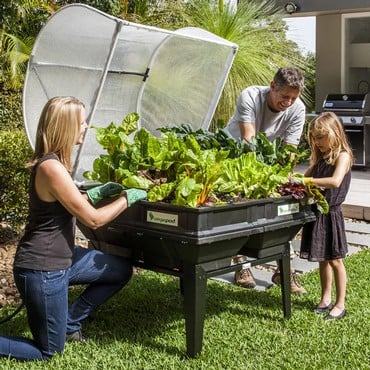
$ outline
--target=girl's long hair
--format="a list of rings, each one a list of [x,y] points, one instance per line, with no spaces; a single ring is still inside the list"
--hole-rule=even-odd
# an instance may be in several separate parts
[[[82,107],[84,109],[84,104],[76,98],[72,97],[54,97],[47,102],[42,111],[39,121],[36,133],[35,149],[31,161],[27,164],[31,169],[37,162],[42,157],[49,153],[55,153],[58,157],[61,163],[65,166],[68,171],[72,171],[72,156],[73,148],[77,141],[80,134],[80,130],[81,124],[80,120]]]
[[[313,134],[328,136],[330,147],[330,152],[325,155],[325,159],[328,164],[335,165],[336,162],[341,152],[347,152],[350,156],[352,165],[354,160],[352,150],[349,144],[342,124],[336,114],[332,112],[323,112],[310,123],[309,130],[308,141],[311,148],[311,163],[317,163],[318,159],[324,158],[324,153],[321,152],[317,146],[314,139]]]

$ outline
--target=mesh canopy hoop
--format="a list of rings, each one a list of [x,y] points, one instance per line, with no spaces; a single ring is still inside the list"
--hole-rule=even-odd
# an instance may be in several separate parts
[[[189,27],[171,31],[130,22],[110,16],[87,5],[73,4],[62,8],[50,18],[38,35],[29,61],[23,93],[23,112],[28,139],[33,147],[38,121],[42,108],[49,99],[55,96],[75,96],[85,103],[88,126],[107,127],[111,122],[120,123],[128,113],[136,112],[140,115],[139,128],[144,127],[158,136],[158,128],[168,125],[179,125],[187,122],[195,129],[208,129],[237,50],[237,45],[199,28]],[[96,141],[95,130],[89,129],[83,142],[74,155],[74,177],[78,180],[83,180],[83,171],[92,169],[93,160],[103,151]]]

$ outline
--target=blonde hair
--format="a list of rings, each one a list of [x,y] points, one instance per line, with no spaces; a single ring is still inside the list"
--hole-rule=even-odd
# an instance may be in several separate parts
[[[321,135],[327,136],[330,144],[330,152],[326,155],[325,153],[325,159],[328,164],[335,165],[336,162],[341,152],[347,152],[351,158],[351,166],[353,163],[353,154],[344,131],[343,126],[336,114],[332,112],[323,112],[310,123],[308,135],[308,141],[311,148],[311,163],[317,163],[318,159],[324,158],[324,153],[321,152],[315,143],[314,136]]]
[[[47,102],[42,111],[39,121],[36,133],[35,149],[28,167],[33,167],[39,159],[49,153],[55,153],[58,157],[61,163],[65,166],[68,171],[72,171],[72,154],[73,148],[77,141],[80,134],[81,121],[80,123],[81,111],[84,107],[83,103],[75,97],[54,97]]]

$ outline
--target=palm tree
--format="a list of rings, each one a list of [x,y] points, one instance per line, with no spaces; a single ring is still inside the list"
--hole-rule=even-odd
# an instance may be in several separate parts
[[[287,24],[282,20],[283,13],[277,10],[274,0],[249,0],[239,1],[237,7],[229,3],[225,4],[223,0],[192,0],[187,5],[186,17],[189,24],[205,29],[238,45],[239,49],[236,56],[214,118],[214,123],[219,121],[218,125],[224,125],[232,114],[239,94],[247,85],[268,85],[277,69],[282,66],[294,65],[306,71],[305,59],[301,55],[296,44],[286,39]],[[309,95],[305,92],[303,99],[309,101]]]
[[[22,39],[14,35],[3,32],[2,35],[3,55],[4,61],[4,67],[3,73],[8,75],[9,79],[8,84],[10,88],[16,91],[20,89],[23,85],[23,81],[25,74],[27,66],[28,61],[31,53],[34,42],[34,37],[29,37]]]
[[[1,57],[0,62],[1,80],[6,81],[8,87],[18,91],[22,86],[28,60],[31,53],[34,42],[38,33],[48,17],[51,14],[55,11],[54,7],[44,0],[20,0],[22,1],[0,3],[2,7],[0,37],[0,45]]]
[[[219,121],[219,126],[223,126],[229,118],[233,112],[238,95],[247,85],[264,85],[269,84],[276,70],[281,66],[294,65],[302,69],[307,81],[314,80],[313,75],[312,59],[303,57],[296,43],[286,38],[287,26],[283,19],[284,14],[281,10],[277,10],[275,0],[242,0],[235,6],[230,1],[218,0],[185,0],[151,1],[128,1],[141,7],[132,8],[135,12],[140,8],[140,14],[124,14],[138,23],[144,23],[163,28],[176,29],[186,26],[195,26],[211,32],[238,45],[239,49],[231,69],[230,74],[216,111],[213,124]],[[312,106],[312,89],[307,88],[302,96],[307,106]]]
[[[277,11],[274,0],[249,0],[239,1],[237,7],[220,0],[169,0],[165,1],[143,0],[136,1],[122,0],[122,8],[126,10],[121,16],[137,22],[165,28],[176,29],[186,26],[194,26],[202,28],[239,45],[239,50],[236,56],[214,118],[215,122],[220,121],[222,126],[232,114],[238,96],[243,88],[249,85],[256,84],[265,85],[269,83],[277,68],[281,66],[294,64],[306,72],[308,71],[307,63],[300,53],[296,44],[286,39],[287,26],[282,19],[283,14]],[[0,32],[0,48],[2,56],[0,63],[4,73],[10,76],[9,80],[13,88],[21,88],[23,80],[24,73],[34,40],[44,21],[55,9],[50,3],[55,3],[43,0],[24,0],[18,2],[17,14],[16,18],[6,22],[2,19],[3,28]],[[309,104],[310,100],[309,94],[305,93],[302,98]]]

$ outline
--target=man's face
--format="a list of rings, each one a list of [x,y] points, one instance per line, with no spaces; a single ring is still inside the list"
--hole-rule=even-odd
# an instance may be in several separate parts
[[[286,86],[282,88],[278,89],[273,81],[270,86],[271,87],[270,92],[268,98],[268,104],[270,109],[278,112],[283,111],[293,105],[296,100],[300,95],[300,93],[298,89],[293,88]]]

